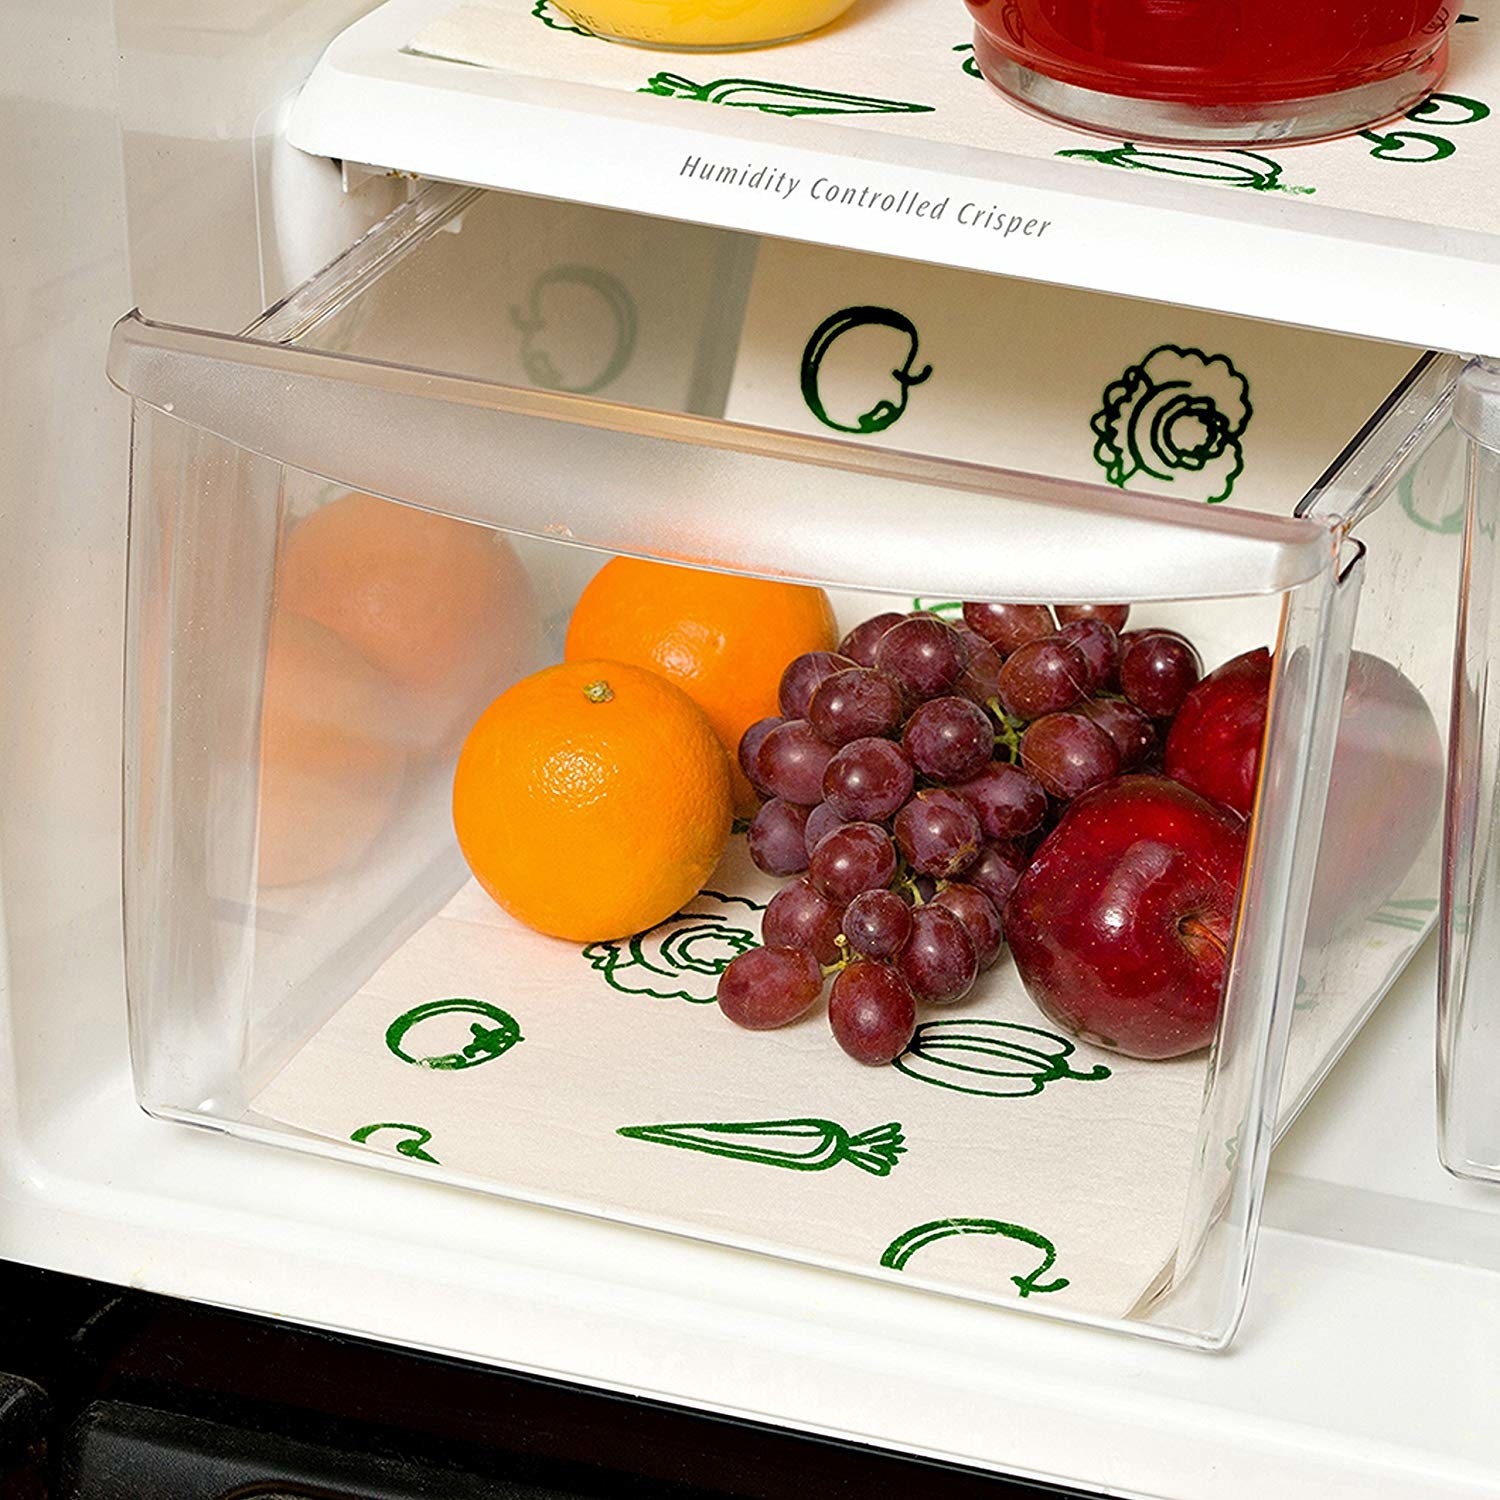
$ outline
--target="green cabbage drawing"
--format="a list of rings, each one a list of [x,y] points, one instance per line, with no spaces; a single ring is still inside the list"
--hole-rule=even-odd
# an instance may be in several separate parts
[[[625,940],[591,943],[582,954],[610,987],[622,993],[664,1000],[681,999],[698,1005],[715,1001],[718,978],[735,956],[757,946],[760,905],[744,898],[703,891],[691,906],[650,931]]]
[[[1187,495],[1215,504],[1228,498],[1245,465],[1241,438],[1253,415],[1248,382],[1226,356],[1162,344],[1105,389],[1102,408],[1090,420],[1095,437],[1094,456],[1112,484],[1122,488],[1139,475],[1182,486]]]

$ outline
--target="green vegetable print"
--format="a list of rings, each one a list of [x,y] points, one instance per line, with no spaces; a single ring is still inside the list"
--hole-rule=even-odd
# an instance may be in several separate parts
[[[530,378],[546,388],[572,394],[593,394],[607,387],[625,370],[633,355],[637,337],[637,315],[629,291],[618,279],[599,269],[584,265],[567,264],[551,268],[533,281],[525,307],[511,306],[510,321],[522,335],[521,352],[522,363]],[[549,327],[544,308],[544,298],[557,316],[585,303],[603,304],[613,333],[608,349],[592,371],[567,376],[560,370],[551,352],[539,341]]]
[[[549,0],[537,0],[530,13],[551,29],[594,39],[597,34],[573,21],[562,12]]]
[[[639,92],[731,107],[752,109],[771,114],[789,116],[932,112],[932,106],[877,97],[844,93],[748,78],[724,78],[700,84],[675,73],[661,72],[653,75]]]
[[[373,1135],[384,1131],[403,1132],[407,1138],[395,1141],[393,1145],[396,1153],[417,1160],[436,1165],[441,1163],[424,1149],[432,1141],[432,1133],[423,1127],[411,1124],[395,1122],[378,1122],[363,1126],[352,1132],[350,1139],[359,1144],[367,1143]]]
[[[963,71],[971,77],[982,80],[983,75],[974,52],[973,44],[960,44],[952,47],[953,52],[962,56],[961,66]]]
[[[920,1081],[963,1094],[995,1098],[1021,1098],[1040,1094],[1047,1085],[1061,1080],[1098,1081],[1111,1077],[1111,1070],[1101,1063],[1086,1071],[1075,1070],[1068,1061],[1076,1051],[1074,1044],[1051,1032],[1026,1025],[978,1018],[927,1021],[918,1027],[909,1046],[894,1064],[899,1071]]]
[[[1112,148],[1078,148],[1056,152],[1057,157],[1085,160],[1116,168],[1194,180],[1217,182],[1221,185],[1261,192],[1277,192],[1304,195],[1315,193],[1315,188],[1288,185],[1282,181],[1283,166],[1275,160],[1258,153],[1242,150],[1217,151],[1211,154],[1197,154],[1124,143]]]
[[[440,1071],[463,1070],[490,1062],[501,1056],[523,1040],[518,1024],[509,1014],[486,1001],[460,997],[427,1002],[401,1014],[387,1028],[385,1039],[387,1047],[395,1056],[412,1065]],[[456,1052],[425,1055],[408,1049],[408,1036],[434,1019],[453,1014],[479,1016],[481,1020],[469,1023],[471,1039]]]
[[[1419,164],[1444,160],[1456,153],[1457,145],[1445,136],[1422,131],[1397,130],[1389,132],[1363,131],[1360,136],[1374,144],[1369,155],[1381,160]],[[1405,119],[1431,127],[1450,129],[1480,122],[1491,116],[1491,109],[1479,100],[1453,94],[1434,93],[1406,113]]]
[[[1182,486],[1187,495],[1213,504],[1228,497],[1245,464],[1241,440],[1253,414],[1249,384],[1225,354],[1209,356],[1200,350],[1167,344],[1154,349],[1105,389],[1102,408],[1091,418],[1095,460],[1104,468],[1110,483],[1122,488],[1139,475]]]
[[[880,1265],[896,1271],[904,1270],[913,1256],[932,1244],[947,1238],[964,1235],[983,1235],[1000,1236],[1029,1246],[1043,1253],[1043,1259],[1035,1269],[1023,1276],[1013,1276],[1009,1279],[1016,1285],[1022,1298],[1061,1291],[1071,1283],[1062,1276],[1048,1283],[1040,1279],[1050,1272],[1057,1258],[1056,1248],[1047,1237],[1024,1226],[987,1218],[946,1218],[918,1225],[895,1238],[881,1256]]]
[[[906,1148],[900,1124],[894,1121],[854,1135],[835,1121],[817,1118],[793,1118],[765,1121],[664,1124],[623,1127],[618,1132],[621,1136],[739,1160],[800,1171],[823,1171],[845,1160],[879,1178],[888,1175]]]
[[[663,1000],[679,999],[700,1005],[716,1000],[718,977],[737,955],[759,945],[755,932],[742,924],[748,913],[760,913],[764,907],[747,899],[704,890],[691,909],[678,914],[650,931],[625,940],[594,943],[582,949],[583,956],[611,988],[621,993]],[[712,909],[715,904],[731,909],[724,912]]]
[[[821,322],[805,344],[798,376],[803,399],[817,420],[833,430],[860,435],[870,435],[884,431],[900,419],[906,409],[911,388],[925,382],[933,374],[930,363],[916,369],[920,338],[913,322],[902,313],[878,306],[853,306],[835,312]],[[872,326],[888,328],[906,337],[908,344],[905,358],[897,367],[880,375],[895,381],[899,393],[896,401],[884,396],[850,422],[829,414],[820,386],[822,365],[836,342],[855,329]]]

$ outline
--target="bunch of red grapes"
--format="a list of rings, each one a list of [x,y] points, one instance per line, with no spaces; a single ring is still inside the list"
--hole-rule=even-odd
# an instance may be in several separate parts
[[[1197,651],[1171,630],[1124,631],[1129,606],[967,603],[953,625],[934,613],[881,614],[856,626],[833,652],[806,653],[789,664],[780,683],[780,717],[759,720],[741,738],[738,763],[764,802],[747,831],[750,856],[766,874],[796,878],[776,895],[764,912],[763,946],[736,957],[721,975],[717,997],[726,1016],[751,1030],[780,1027],[805,1014],[819,999],[827,972],[835,974],[827,1012],[837,1042],[851,1057],[874,1066],[892,1061],[911,1041],[919,1006],[959,1001],[1003,952],[1005,906],[1038,845],[1074,798],[1125,773],[1158,767],[1165,726],[1203,673]]]

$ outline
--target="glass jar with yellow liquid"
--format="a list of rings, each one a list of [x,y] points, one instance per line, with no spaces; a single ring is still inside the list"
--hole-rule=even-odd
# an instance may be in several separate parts
[[[606,39],[657,50],[718,51],[759,47],[796,39],[826,26],[848,10],[855,0],[555,0],[557,8],[593,33]]]

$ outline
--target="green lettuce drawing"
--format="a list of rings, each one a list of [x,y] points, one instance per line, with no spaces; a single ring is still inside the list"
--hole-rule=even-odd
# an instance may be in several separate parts
[[[1228,357],[1168,344],[1157,347],[1105,389],[1102,408],[1090,419],[1095,438],[1094,455],[1111,484],[1123,488],[1140,474],[1180,486],[1187,495],[1213,504],[1227,499],[1245,466],[1241,438],[1253,415],[1248,381],[1235,368]]]
[[[623,940],[591,943],[582,954],[610,987],[622,993],[664,1000],[678,999],[701,1005],[715,1001],[718,978],[734,957],[758,945],[757,930],[762,906],[745,898],[703,891],[692,906],[648,932]]]

